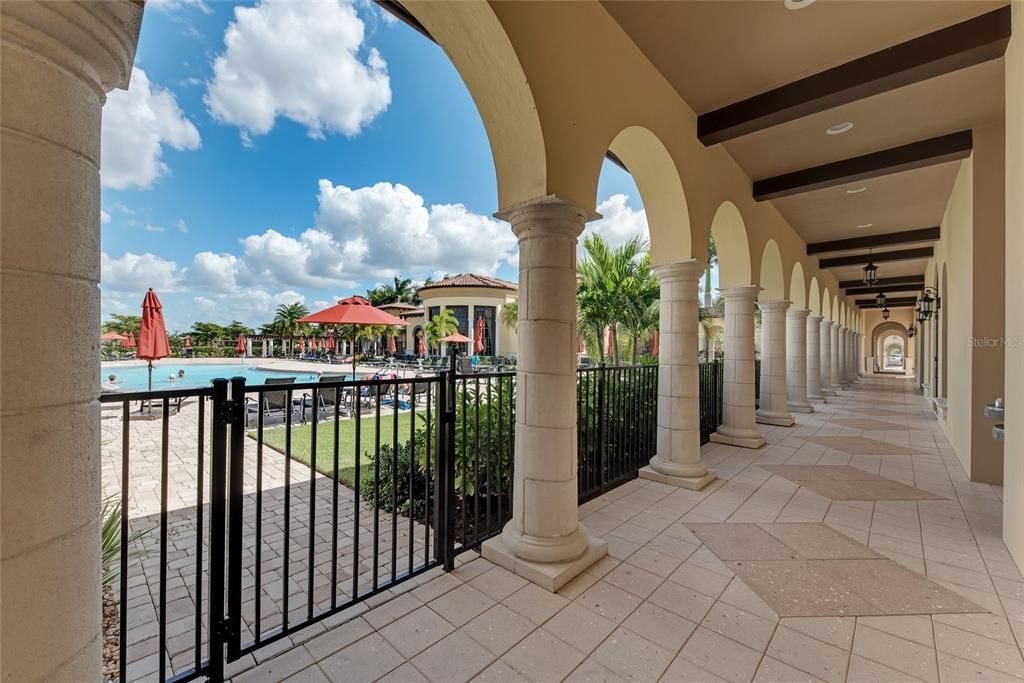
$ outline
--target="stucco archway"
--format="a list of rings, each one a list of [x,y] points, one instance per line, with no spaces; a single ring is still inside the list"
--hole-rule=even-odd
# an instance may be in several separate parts
[[[531,88],[515,51],[503,27],[488,3],[456,2],[437,2],[425,0],[405,0],[402,5],[419,20],[448,56],[463,80],[476,106],[485,127],[495,166],[499,206],[503,208],[547,194],[547,162],[541,125]]]
[[[658,265],[692,258],[690,218],[685,194],[680,176],[671,155],[656,135],[646,128],[639,126],[631,126],[621,131],[611,142],[609,149],[625,165],[637,186],[646,214],[650,235],[650,251],[653,265]]]
[[[800,262],[796,261],[793,266],[790,278],[789,295],[789,299],[792,303],[793,310],[800,310],[807,309],[807,287],[805,281],[803,268]]]
[[[761,290],[758,297],[760,301],[778,301],[785,300],[785,280],[781,254],[778,245],[774,239],[769,239],[766,243],[761,256],[759,283]]]
[[[824,320],[832,321],[832,299],[828,287],[825,287],[822,292],[821,309],[821,314]]]
[[[808,290],[808,297],[807,301],[809,310],[811,311],[811,315],[816,316],[821,315],[821,298],[818,281],[816,276],[812,276],[810,282]]]
[[[743,219],[738,209],[732,202],[726,201],[719,206],[712,221],[710,233],[714,238],[717,250],[719,279],[719,287],[723,288],[741,286],[751,284],[752,273],[749,244]]]

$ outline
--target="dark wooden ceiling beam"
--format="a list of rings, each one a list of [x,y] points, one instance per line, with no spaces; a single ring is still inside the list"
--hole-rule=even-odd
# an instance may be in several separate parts
[[[870,260],[876,263],[931,258],[933,255],[933,247],[923,247],[919,248],[897,251],[836,257],[828,259],[819,259],[819,267],[826,268],[843,266],[866,265]]]
[[[894,292],[907,292],[918,291],[923,288],[923,284],[913,283],[866,287],[861,282],[861,286],[856,288],[849,288],[845,289],[846,296],[868,295],[872,295],[881,293],[886,294]]]
[[[810,255],[820,253],[887,246],[920,242],[938,241],[940,237],[940,227],[932,227],[898,232],[863,236],[859,237],[806,244],[806,253]]]
[[[1009,5],[982,15],[879,51],[698,116],[697,134],[703,145],[712,145],[875,95],[1002,57],[1011,36],[1011,11]]]
[[[910,308],[915,306],[917,302],[887,302],[885,308]],[[874,303],[868,304],[858,305],[858,309],[878,309],[883,308]]]
[[[846,184],[965,158],[970,155],[972,148],[972,131],[967,130],[919,141],[769,178],[753,181],[753,194],[756,201],[764,201]]]
[[[896,297],[887,299],[886,304],[885,305],[891,308],[894,307],[911,306],[916,305],[917,299],[916,297]],[[877,304],[874,298],[869,299],[856,299],[855,302],[860,308],[874,307],[881,308]]]
[[[922,273],[918,275],[898,276],[879,278],[876,281],[876,286],[903,284],[923,286],[925,277]],[[840,282],[838,287],[845,289],[865,286],[862,280],[849,280]]]

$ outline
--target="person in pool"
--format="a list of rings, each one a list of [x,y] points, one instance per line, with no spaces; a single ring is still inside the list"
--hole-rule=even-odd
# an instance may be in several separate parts
[[[185,376],[185,370],[183,369],[179,369],[178,374],[178,378],[184,378]]]
[[[116,384],[117,380],[117,376],[114,374],[110,374],[108,377],[108,382],[112,384]]]

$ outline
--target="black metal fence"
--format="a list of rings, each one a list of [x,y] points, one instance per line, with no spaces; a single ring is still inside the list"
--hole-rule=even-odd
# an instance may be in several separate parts
[[[700,363],[698,371],[699,383],[700,413],[700,429],[701,445],[709,442],[710,436],[722,422],[723,418],[724,366],[724,360],[718,360]],[[755,407],[759,407],[760,379],[760,372],[761,362],[758,358],[755,362]]]

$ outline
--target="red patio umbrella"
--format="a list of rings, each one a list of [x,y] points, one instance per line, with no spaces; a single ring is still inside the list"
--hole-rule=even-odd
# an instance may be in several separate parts
[[[606,348],[605,355],[609,356],[613,355],[614,351],[613,344],[613,337],[612,330],[609,326],[607,334]]]
[[[578,335],[577,334],[576,354],[580,354],[584,352],[584,340],[582,336]]]
[[[484,348],[484,321],[483,316],[478,316],[475,323],[473,349],[474,356],[480,354]]]
[[[418,338],[417,347],[417,352],[419,356],[426,356],[426,348],[422,332]]]
[[[655,357],[659,356],[660,348],[660,333],[657,331],[655,331],[652,338],[651,347],[651,355]]]
[[[327,342],[327,349],[333,351],[335,348],[335,340],[333,331],[328,333]]]
[[[244,334],[239,334],[236,344],[236,351],[242,356],[246,355],[247,349],[247,344],[246,339]]]
[[[125,346],[128,348],[136,348],[137,344],[135,336],[133,332],[129,332],[126,339]],[[140,337],[141,339],[142,332],[140,328]]]
[[[147,293],[142,304],[143,311],[138,342],[137,358],[147,360],[149,379],[149,390],[152,391],[152,361],[166,357],[170,355],[170,350],[162,312],[162,307],[154,291],[150,288]],[[129,333],[129,343],[134,345],[134,336]]]
[[[352,360],[354,376],[356,372],[356,359],[354,351],[357,326],[368,325],[406,326],[405,321],[371,305],[367,299],[359,296],[353,296],[344,299],[340,299],[336,305],[302,318],[299,323],[315,323],[325,325],[349,325],[351,329],[353,348]]]
[[[186,336],[184,340],[184,348],[189,349],[192,347],[192,343],[191,338],[190,336]]]
[[[101,334],[100,340],[106,342],[115,342],[124,345],[127,341],[127,337],[119,333],[115,332],[109,332]]]
[[[388,353],[393,356],[397,351],[395,335],[390,335],[388,343]]]

